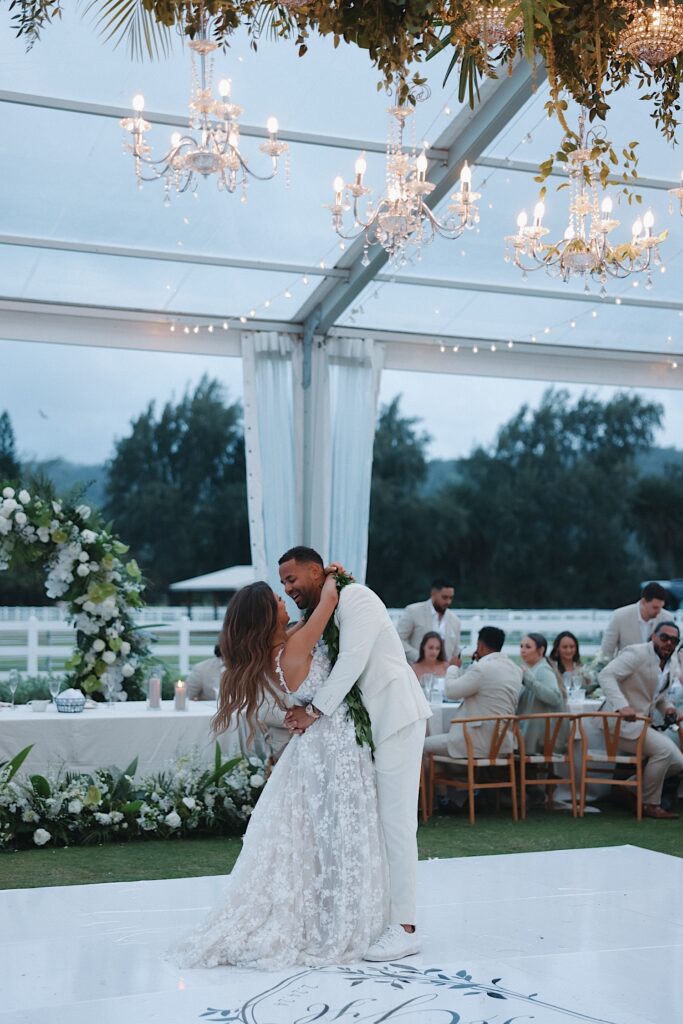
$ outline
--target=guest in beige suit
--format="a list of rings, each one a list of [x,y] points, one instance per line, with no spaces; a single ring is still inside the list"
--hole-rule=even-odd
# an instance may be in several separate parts
[[[443,639],[447,660],[453,665],[459,665],[461,623],[456,614],[450,609],[454,596],[453,584],[444,579],[437,579],[432,582],[430,598],[426,601],[415,603],[407,606],[402,613],[397,629],[409,662],[414,663],[419,660],[419,648],[424,635],[429,632],[437,632]]]
[[[284,724],[285,713],[274,702],[265,700],[257,714],[257,723],[259,727],[253,737],[249,740],[249,730],[244,722],[240,719],[238,726],[241,750],[246,754],[254,754],[276,761],[289,740],[291,734]],[[220,648],[216,644],[213,657],[204,660],[195,665],[187,678],[187,690],[189,699],[197,701],[215,701],[224,668],[220,655]]]
[[[627,646],[646,643],[650,638],[656,625],[670,616],[663,610],[668,594],[659,583],[651,582],[643,588],[640,600],[633,604],[617,608],[603,635],[600,654],[605,658],[611,659]]]
[[[450,667],[446,675],[445,696],[452,700],[463,699],[463,703],[454,713],[453,717],[458,718],[514,715],[522,686],[522,669],[502,652],[506,634],[498,627],[488,626],[482,628],[479,633],[474,663],[466,670]],[[452,722],[449,733],[428,737],[425,742],[425,753],[444,754],[457,758],[467,757],[467,750],[462,726]],[[477,725],[468,726],[475,756],[487,756],[495,723],[482,723]],[[507,754],[512,748],[513,736],[507,735],[500,750]]]
[[[680,640],[680,633],[676,624],[668,619],[658,623],[649,642],[629,646],[602,670],[598,680],[606,697],[604,710],[617,712],[627,721],[622,727],[620,746],[625,753],[633,753],[644,724],[632,721],[636,714],[651,717],[655,707],[664,715],[672,712],[680,723],[683,716],[673,705],[669,694],[675,675],[673,654]],[[670,813],[661,807],[661,795],[665,776],[683,773],[683,754],[678,745],[662,733],[648,728],[644,744],[644,753],[647,760],[643,775],[643,815],[655,818],[678,818],[677,814]]]
[[[220,657],[220,650],[217,644],[214,648],[214,656],[197,663],[192,669],[187,679],[187,695],[190,700],[201,701],[216,701],[216,692],[220,686],[221,677],[223,670],[223,664]]]

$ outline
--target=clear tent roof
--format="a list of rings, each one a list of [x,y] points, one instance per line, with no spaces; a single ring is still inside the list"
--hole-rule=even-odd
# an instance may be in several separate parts
[[[181,195],[166,210],[159,182],[136,190],[131,158],[122,151],[117,115],[128,110],[133,93],[143,91],[148,110],[170,117],[185,117],[190,90],[190,53],[179,44],[167,60],[139,63],[100,37],[94,27],[68,12],[29,53],[13,36],[6,10],[0,23],[0,113],[3,123],[2,175],[4,199],[0,214],[1,299],[140,310],[169,317],[235,318],[255,312],[259,321],[290,321],[343,255],[324,206],[332,197],[332,180],[338,172],[349,178],[358,149],[367,148],[367,181],[378,192],[383,188],[387,96],[376,89],[377,75],[363,51],[315,39],[301,60],[292,44],[263,40],[255,53],[245,35],[238,35],[229,54],[216,56],[217,76],[231,76],[235,101],[244,106],[243,124],[262,127],[270,113],[278,117],[282,131],[300,138],[291,144],[291,184],[282,172],[275,181],[250,183],[248,203],[218,192],[211,182],[202,183],[197,199]],[[616,98],[607,129],[620,145],[639,138],[645,202],[654,211],[657,230],[669,229],[662,251],[667,269],[650,292],[636,279],[609,283],[607,300],[583,293],[583,284],[563,284],[539,271],[524,282],[518,269],[503,261],[504,236],[513,232],[519,209],[533,207],[538,191],[533,168],[560,143],[559,128],[544,117],[545,88],[542,84],[487,148],[478,162],[473,184],[482,193],[480,226],[457,241],[435,240],[418,260],[396,272],[385,266],[337,317],[336,324],[377,331],[414,332],[446,338],[556,342],[591,349],[625,349],[683,355],[683,216],[669,214],[665,186],[679,181],[683,157],[660,137],[645,107],[632,92]],[[416,108],[415,137],[433,145],[458,112],[455,78],[442,87],[445,59],[427,66],[432,95]],[[568,193],[554,191],[555,178],[549,183],[546,220],[554,238],[563,234]],[[157,152],[166,147],[172,127],[157,122],[149,137]],[[617,234],[627,235],[636,212],[623,201],[615,214],[623,223]],[[246,138],[243,148],[257,169],[259,138]]]

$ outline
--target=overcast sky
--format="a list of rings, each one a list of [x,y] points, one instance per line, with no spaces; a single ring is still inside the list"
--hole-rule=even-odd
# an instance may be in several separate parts
[[[238,359],[0,341],[0,411],[7,409],[11,416],[20,457],[45,459],[60,456],[77,463],[100,463],[111,455],[115,438],[127,435],[130,421],[153,399],[158,405],[181,396],[187,386],[193,387],[204,372],[223,381],[231,398],[241,398],[241,363]],[[500,426],[525,402],[536,406],[547,384],[535,382],[387,371],[382,378],[381,401],[385,402],[402,393],[404,413],[422,418],[423,426],[433,438],[430,449],[431,457],[450,458],[467,455],[475,444],[491,444]],[[664,428],[657,438],[657,444],[680,446],[683,435],[683,403],[680,391],[642,390],[643,397],[661,402],[665,408]],[[616,389],[606,387],[589,389],[604,399]],[[579,395],[586,388],[569,386],[572,395]]]

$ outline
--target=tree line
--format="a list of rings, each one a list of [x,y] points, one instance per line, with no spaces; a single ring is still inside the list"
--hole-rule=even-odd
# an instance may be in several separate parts
[[[678,526],[683,500],[683,467],[655,460],[654,438],[662,422],[662,407],[626,392],[602,402],[587,392],[573,402],[566,391],[549,388],[536,409],[525,404],[499,431],[494,445],[480,447],[454,464],[452,475],[434,487],[429,485],[428,437],[419,420],[403,415],[399,396],[381,409],[375,438],[370,517],[368,582],[391,607],[426,597],[432,577],[448,575],[456,585],[456,604],[464,606],[513,607],[613,607],[632,598],[641,579],[683,575],[683,536]],[[131,423],[129,434],[116,442],[106,469],[105,498],[101,512],[130,546],[149,580],[148,601],[166,601],[170,582],[250,560],[242,406],[229,398],[219,382],[205,377],[177,403],[167,402],[159,411],[153,402]],[[45,603],[42,579],[24,568],[0,575],[0,603]],[[9,416],[0,414],[0,479],[18,479],[23,475]]]

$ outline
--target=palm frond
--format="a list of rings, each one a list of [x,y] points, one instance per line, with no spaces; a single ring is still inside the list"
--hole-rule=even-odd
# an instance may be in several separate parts
[[[172,35],[170,28],[156,21],[152,10],[146,9],[142,0],[89,0],[85,8],[86,13],[95,12],[94,22],[108,41],[114,39],[116,47],[126,40],[131,57],[142,61],[146,57],[153,59],[167,56],[171,49]]]

